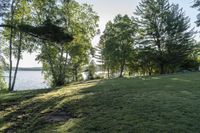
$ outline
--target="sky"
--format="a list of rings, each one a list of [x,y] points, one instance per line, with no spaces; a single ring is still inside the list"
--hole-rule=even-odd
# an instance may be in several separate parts
[[[114,17],[119,13],[123,15],[126,14],[132,17],[138,4],[140,0],[75,0],[78,2],[83,3],[87,3],[93,5],[93,10],[96,11],[100,18],[99,25],[99,29],[100,29],[102,33],[104,29],[106,24],[109,20],[113,20]],[[181,7],[182,7],[186,14],[187,17],[188,15],[191,21],[191,27],[195,27],[196,26],[194,22],[196,21],[196,17],[198,13],[199,12],[195,9],[191,8],[192,4],[193,4],[193,0],[169,0],[171,4],[172,3],[179,4],[180,6]],[[32,54],[24,53],[23,56],[23,60],[21,60],[20,65],[20,67],[41,67],[41,64],[35,61],[36,54]],[[92,44],[95,45],[97,44],[99,40],[99,36],[96,36],[93,40]],[[200,38],[198,35],[195,39],[200,40],[200,39],[197,38]],[[15,60],[14,63],[16,63]]]

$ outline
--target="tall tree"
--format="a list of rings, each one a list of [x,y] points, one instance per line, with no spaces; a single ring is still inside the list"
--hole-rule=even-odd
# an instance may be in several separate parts
[[[36,18],[44,19],[47,15],[53,23],[63,27],[66,32],[70,32],[74,37],[73,41],[71,42],[60,44],[52,44],[49,47],[50,42],[42,42],[46,44],[41,46],[41,53],[39,54],[37,59],[42,62],[44,70],[45,75],[49,78],[54,86],[60,86],[65,84],[66,82],[71,81],[71,78],[76,77],[73,79],[78,80],[78,74],[80,70],[82,65],[84,65],[87,61],[89,51],[91,47],[91,42],[92,38],[96,35],[97,31],[97,26],[98,18],[97,14],[93,11],[91,6],[86,4],[80,4],[73,0],[68,1],[61,1],[62,5],[59,4],[59,2],[54,4],[50,3],[52,1],[45,1],[48,3],[44,4],[34,3],[35,11],[40,12]]]
[[[130,18],[126,15],[122,16],[123,15],[117,15],[114,20],[112,24],[112,22],[108,22],[106,26],[106,28],[103,35],[101,39],[103,39],[100,41],[104,41],[105,45],[104,51],[103,53],[106,59],[105,60],[108,67],[113,67],[113,70],[119,70],[120,76],[121,77],[123,77],[123,73],[127,64],[127,62],[129,59],[134,46],[134,37],[136,33],[136,26]]]
[[[197,8],[198,11],[200,11],[200,0],[194,0],[194,3],[192,7],[195,8]],[[197,20],[196,23],[199,28],[200,24],[200,12],[197,16]]]
[[[95,49],[94,53],[95,51],[94,56],[94,57],[96,61],[97,66],[97,70],[102,72],[105,71],[105,66],[106,68],[105,63],[105,59],[103,53],[104,47],[104,45],[101,38],[99,42],[97,45],[96,47],[95,45],[94,51]]]
[[[10,6],[10,0],[0,0],[0,17],[2,17],[6,14],[7,14],[8,11]]]
[[[0,45],[0,90],[4,89],[6,86],[6,84],[3,75],[4,77],[4,72],[5,64],[6,66],[5,60],[3,56],[2,47],[1,43]],[[2,44],[2,36],[0,33],[0,39]]]
[[[28,40],[28,36],[26,39],[23,34],[25,34],[21,31],[18,31],[15,35],[15,40],[13,45],[14,49],[13,51],[14,55],[15,59],[16,57],[17,62],[15,68],[11,90],[14,90],[17,74],[20,61],[20,60],[22,57],[22,52],[26,50],[28,51],[28,50],[32,49],[31,45],[30,45],[30,41],[26,41]],[[14,14],[14,19],[15,23],[22,25],[23,25],[25,21],[27,25],[29,22],[30,24],[30,17],[31,19],[30,10],[30,6],[28,4],[27,0],[21,0],[18,4],[16,8],[15,15]],[[26,44],[28,44],[29,42],[29,45]]]
[[[171,69],[175,70],[175,68],[179,66],[184,60],[192,49],[193,47],[193,43],[192,32],[190,29],[189,21],[188,17],[185,17],[185,15],[182,9],[180,9],[178,5],[171,4],[166,0],[142,0],[137,8],[136,13],[137,17],[135,20],[139,25],[141,40],[140,43],[142,48],[149,47],[152,49],[154,49],[155,53],[154,58],[160,70],[160,74],[165,74],[169,66],[168,64],[170,64]]]
[[[28,23],[30,18],[30,10],[28,4],[26,0],[22,0],[20,1],[13,1],[13,3],[11,5],[13,9],[12,9],[13,11],[6,16],[3,20],[4,24],[6,25],[10,25],[10,27],[4,27],[3,34],[5,41],[9,41],[9,45],[8,47],[4,46],[4,50],[7,51],[9,51],[9,53],[7,57],[9,57],[10,64],[9,71],[9,90],[12,91],[14,90],[15,82],[17,75],[18,68],[20,60],[22,56],[22,51],[26,50],[31,47],[30,43],[27,45],[29,41],[26,41],[29,39],[23,39],[22,31],[20,31],[16,29],[17,25],[21,24],[22,25],[25,20],[27,24]],[[12,73],[14,64],[12,62],[13,56],[17,60],[16,67],[15,65],[14,76]],[[6,45],[6,44],[7,43],[3,44]],[[13,78],[10,77],[13,76]],[[5,50],[8,49],[10,50]],[[10,20],[12,19],[12,21]],[[10,18],[11,16],[11,19]]]
[[[9,45],[9,91],[12,91],[12,62],[13,64],[12,59],[12,47],[13,43],[12,45],[13,41],[13,34],[14,30],[11,26],[10,30],[10,34]],[[10,23],[8,24],[13,25],[14,22],[13,22],[15,10],[15,3],[16,5],[15,0],[12,0],[10,8]]]
[[[30,5],[34,5],[37,0],[32,1],[22,0],[21,1],[17,0],[13,0],[11,6],[11,11],[4,20],[5,24],[1,25],[5,27],[5,34],[4,34],[6,39],[9,39],[9,55],[8,55],[10,63],[9,82],[9,89],[10,91],[14,90],[15,81],[19,64],[20,58],[21,60],[22,53],[24,50],[31,51],[33,50],[33,46],[31,41],[37,42],[35,46],[40,48],[41,41],[44,40],[49,40],[49,42],[59,43],[60,42],[66,42],[70,40],[70,36],[64,33],[63,28],[57,26],[51,23],[50,18],[49,18],[44,15],[48,15],[49,11],[49,7],[50,8],[57,2],[54,0],[50,1],[50,6],[44,7],[47,8],[44,12],[47,14],[43,14],[43,24],[41,18],[37,18],[37,20],[33,20],[37,17],[34,16],[38,16],[37,12],[33,9],[35,6],[31,7]],[[12,81],[11,75],[12,77],[12,59],[13,55],[17,60],[16,67],[13,80]],[[36,37],[39,39],[34,39],[29,36],[24,37],[23,33],[21,32],[25,32],[25,33],[34,37]],[[38,4],[44,6],[45,2],[48,4],[48,1],[43,1]],[[57,19],[58,18],[53,19],[56,21]],[[5,35],[9,35],[9,37],[7,36]],[[55,8],[51,8],[54,9],[55,11]],[[41,39],[43,40],[38,40]],[[58,45],[61,46],[63,45]]]
[[[3,56],[2,47],[3,43],[1,34],[3,33],[0,33],[0,91],[2,88],[3,90],[5,86],[5,82],[3,76],[3,71],[5,63],[4,61],[5,61]],[[2,20],[3,16],[5,16],[8,11],[10,3],[10,0],[0,0],[0,21]]]

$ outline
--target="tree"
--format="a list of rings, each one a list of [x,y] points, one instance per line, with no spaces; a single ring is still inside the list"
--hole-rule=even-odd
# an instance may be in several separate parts
[[[6,84],[3,78],[3,66],[0,62],[0,90],[2,90],[6,88]]]
[[[102,34],[101,40],[104,44],[105,46],[103,52],[103,54],[105,58],[105,62],[109,70],[111,67],[113,71],[117,70],[119,70],[120,76],[121,77],[123,77],[123,73],[125,69],[127,62],[129,59],[131,55],[132,49],[133,51],[134,41],[134,37],[136,29],[136,27],[132,20],[126,15],[122,16],[123,15],[117,15],[115,18],[113,24],[112,22],[108,22],[106,26],[106,28],[103,35]]]
[[[154,59],[156,63],[160,70],[160,74],[165,74],[168,70],[170,68],[172,72],[184,61],[193,49],[193,32],[190,30],[189,19],[190,18],[186,17],[182,9],[180,9],[178,5],[171,4],[166,0],[142,0],[137,8],[136,12],[137,18],[134,20],[138,23],[140,31],[139,33],[141,37],[140,46],[144,48],[149,47],[155,51]]]
[[[10,31],[9,46],[9,91],[12,91],[12,47],[13,43],[12,45],[13,41],[13,34],[14,30],[11,26]],[[15,10],[15,4],[17,4],[15,0],[12,0],[10,8],[10,19],[9,24],[12,25],[13,25],[13,22]]]
[[[195,0],[193,6],[191,7],[196,8],[197,8],[198,11],[200,11],[200,0]],[[197,19],[196,23],[199,28],[200,24],[200,14],[197,15]]]
[[[88,78],[89,80],[93,80],[95,77],[95,73],[96,69],[94,60],[93,60],[89,63],[88,70]]]
[[[4,24],[3,25],[4,29],[3,30],[3,38],[5,41],[4,45],[4,49],[5,51],[9,51],[10,52],[6,54],[9,59],[9,91],[13,91],[14,89],[16,79],[18,70],[19,63],[21,58],[22,58],[22,52],[31,48],[32,48],[30,44],[31,44],[27,37],[25,39],[22,31],[16,28],[18,24],[19,25],[23,25],[25,20],[26,23],[30,22],[30,10],[27,1],[25,0],[18,1],[16,0],[17,1],[12,1],[11,8],[11,12],[7,14],[3,20]],[[12,73],[13,69],[13,65],[12,60],[13,56],[15,57],[17,61],[14,72],[14,76]],[[9,41],[9,46],[6,46],[6,42]],[[4,28],[4,25],[8,25],[6,26]],[[13,75],[13,79],[11,78]],[[26,44],[29,43],[29,45]]]
[[[4,71],[5,62],[2,51],[2,36],[0,36],[0,90],[4,89],[6,85],[4,84],[6,84],[3,77],[3,71],[4,73],[3,69]],[[5,17],[5,15],[8,11],[9,6],[10,2],[10,0],[0,0],[0,22],[2,19],[4,15]]]
[[[41,13],[36,16],[36,21],[39,18],[44,19],[47,15],[51,19],[52,23],[62,26],[66,31],[71,33],[74,37],[73,41],[61,44],[55,43],[51,43],[51,46],[48,45],[49,41],[41,42],[45,44],[41,46],[41,53],[39,54],[37,59],[42,62],[45,75],[51,82],[53,86],[61,86],[68,82],[72,80],[78,80],[78,76],[81,71],[81,67],[87,62],[89,51],[91,47],[91,42],[92,38],[96,35],[97,31],[97,27],[98,17],[92,9],[90,5],[84,4],[80,4],[73,0],[68,1],[62,1],[62,6],[57,3],[52,4],[51,1],[46,1],[46,4],[41,4],[37,3],[33,4],[33,8],[35,5],[35,10]],[[48,7],[52,8],[44,9]]]
[[[6,84],[3,77],[4,75],[4,70],[5,64],[6,66],[5,60],[3,56],[2,47],[2,45],[0,45],[0,90],[4,89],[5,87],[6,89]],[[0,34],[0,40],[2,40],[2,36]]]
[[[129,62],[128,61],[128,66],[130,74],[135,72],[141,75],[146,75],[148,74],[150,76],[157,71],[156,68],[155,55],[156,54],[154,50],[148,47],[144,48],[136,48],[132,54],[132,55]]]
[[[42,24],[40,17],[34,21],[35,16],[34,14],[35,10],[31,7],[31,4],[34,4],[37,0],[28,2],[27,0],[15,1],[13,0],[11,6],[11,11],[4,20],[4,24],[0,25],[5,28],[4,29],[4,36],[6,40],[9,40],[9,54],[8,56],[10,61],[9,76],[9,89],[10,91],[14,90],[15,82],[17,74],[20,59],[22,58],[22,53],[23,51],[27,51],[31,52],[36,47],[40,47],[41,41],[47,41],[55,43],[62,43],[62,44],[70,41],[73,39],[70,35],[64,32],[64,28],[63,28],[51,23],[51,22],[48,18],[44,19]],[[17,62],[13,80],[11,79],[12,71],[12,60],[13,54],[17,61]],[[31,42],[37,42],[36,45],[32,45],[33,43]],[[38,4],[43,4],[48,1],[45,1]],[[31,37],[37,37],[37,39],[33,38]],[[54,3],[56,2],[54,1],[50,1]],[[11,30],[12,32],[8,31]],[[42,14],[45,15],[47,14]],[[39,26],[37,25],[40,24]]]
[[[94,58],[96,61],[97,67],[97,71],[101,71],[101,72],[105,71],[105,66],[106,68],[105,63],[105,59],[103,54],[104,46],[105,45],[101,42],[101,38],[99,42],[97,45],[97,46],[94,47]]]
[[[10,6],[10,0],[0,0],[0,17],[2,17],[6,14],[7,14],[8,11]]]
[[[14,56],[17,60],[17,62],[15,68],[13,79],[12,83],[11,90],[14,90],[17,74],[20,61],[20,60],[22,57],[22,52],[30,48],[30,46],[27,46],[28,41],[25,39],[24,38],[23,32],[22,31],[18,31],[20,32],[15,33],[15,38],[13,46],[14,48],[13,52]],[[24,20],[27,24],[30,19],[30,12],[28,4],[26,0],[21,0],[18,4],[16,8],[15,14],[13,20],[14,18],[15,23],[17,24],[17,23],[22,25],[23,23],[24,25]]]

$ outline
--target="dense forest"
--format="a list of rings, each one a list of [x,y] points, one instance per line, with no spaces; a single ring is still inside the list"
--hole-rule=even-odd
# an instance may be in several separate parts
[[[91,5],[85,4],[81,4],[73,0],[0,0],[1,31],[0,38],[0,89],[6,88],[10,91],[13,91],[20,61],[23,57],[23,52],[38,53],[36,59],[38,62],[42,63],[42,70],[46,79],[50,82],[52,87],[66,85],[64,84],[83,80],[82,73],[86,71],[89,73],[88,79],[101,78],[108,78],[129,76],[136,75],[150,75],[167,74],[188,71],[198,71],[200,63],[199,52],[199,43],[193,38],[196,34],[196,30],[190,26],[190,19],[185,14],[184,10],[177,4],[172,4],[167,0],[141,0],[133,16],[123,15],[119,14],[111,21],[107,22],[105,30],[100,32],[98,28],[99,16],[93,9]],[[6,85],[2,75],[5,69],[9,69],[9,84]],[[101,70],[106,73],[106,76],[95,76],[96,65],[100,66]],[[98,45],[92,45],[92,39],[99,34],[101,35]],[[190,8],[197,8],[199,11],[200,1],[196,0]],[[199,15],[196,23],[198,27],[200,24]],[[17,64],[13,64],[13,59],[17,60]],[[15,70],[13,74],[13,67]]]

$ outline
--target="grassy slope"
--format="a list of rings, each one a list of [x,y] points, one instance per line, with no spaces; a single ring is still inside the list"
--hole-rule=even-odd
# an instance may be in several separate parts
[[[109,132],[107,133],[117,132],[192,132],[190,133],[200,132],[200,73],[192,73],[190,74],[141,78],[119,79],[101,81],[91,81],[91,82],[74,85],[70,85],[62,88],[50,91],[46,90],[40,91],[31,91],[0,94],[0,100],[1,104],[0,109],[0,131],[21,132],[39,132],[43,133],[47,132],[71,132],[75,133],[92,132]]]

